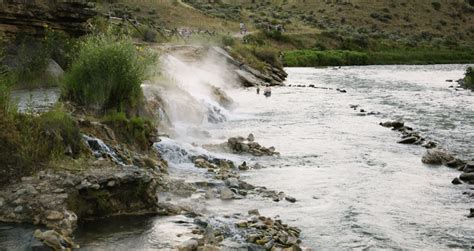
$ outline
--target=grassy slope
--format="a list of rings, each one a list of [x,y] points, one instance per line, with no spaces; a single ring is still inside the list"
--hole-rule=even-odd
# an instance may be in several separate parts
[[[419,63],[439,63],[474,62],[474,8],[462,2],[449,3],[442,1],[440,8],[435,8],[431,0],[422,0],[406,2],[390,0],[380,1],[354,0],[352,4],[335,4],[325,1],[277,0],[252,2],[247,0],[221,0],[226,4],[210,4],[206,1],[198,0],[171,0],[167,1],[145,0],[118,0],[117,3],[99,5],[102,12],[124,10],[145,24],[149,24],[153,27],[163,27],[167,29],[186,27],[214,31],[222,35],[234,35],[238,33],[239,23],[243,19],[254,37],[259,41],[257,45],[275,48],[285,53],[286,66],[313,66],[324,65],[335,60],[324,61],[322,65],[320,60],[314,60],[314,55],[326,54],[325,57],[340,57],[335,62],[342,64],[352,64],[357,61],[372,64]],[[282,37],[276,39],[260,33],[259,28],[262,23],[281,23],[286,27]],[[347,56],[340,56],[339,50],[363,52],[368,60],[346,60]],[[208,43],[211,39],[218,41],[220,37],[206,38]]]
[[[450,3],[442,2],[438,10],[430,0],[411,1],[405,4],[400,1],[373,1],[357,0],[352,4],[328,4],[324,1],[280,1],[274,0],[271,4],[258,1],[254,4],[249,1],[229,0],[222,0],[230,5],[194,3],[188,0],[192,4],[210,16],[219,16],[232,6],[241,6],[241,19],[245,21],[252,32],[259,23],[281,23],[285,25],[286,30],[284,34],[286,38],[281,40],[270,39],[260,36],[270,46],[285,52],[305,49],[316,50],[347,50],[365,52],[369,57],[369,63],[437,63],[474,62],[474,8],[460,2]],[[312,53],[295,51],[284,58],[290,58],[297,54],[301,57]],[[325,53],[331,56],[338,53],[330,51]],[[293,60],[286,65],[293,65],[299,60]],[[341,58],[345,64],[350,62]]]
[[[112,4],[102,3],[97,6],[99,10],[105,13],[109,11],[119,10],[120,11],[129,11],[132,16],[145,23],[152,22],[169,29],[175,28],[186,27],[197,29],[205,29],[213,31],[222,32],[230,30],[234,31],[238,31],[238,24],[234,21],[225,20],[212,17],[205,14],[185,3],[170,1],[144,0],[137,1],[135,0],[118,0],[117,3]]]

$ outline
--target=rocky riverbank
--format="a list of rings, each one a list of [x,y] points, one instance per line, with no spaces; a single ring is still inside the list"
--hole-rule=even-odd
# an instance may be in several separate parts
[[[85,152],[78,158],[67,157],[50,162],[47,166],[29,176],[22,177],[18,182],[11,182],[3,186],[0,192],[0,222],[27,223],[44,226],[53,230],[45,233],[37,233],[36,236],[49,246],[55,248],[50,242],[54,233],[65,238],[71,238],[79,222],[118,215],[161,214],[170,214],[175,213],[159,205],[157,193],[160,189],[164,189],[166,182],[167,163],[161,159],[158,153],[150,150],[141,150],[136,146],[124,143],[112,128],[96,120],[86,119],[74,110],[78,125],[83,133],[82,145]]]
[[[421,136],[419,132],[413,130],[413,128],[406,126],[404,122],[398,121],[388,121],[379,124],[388,128],[392,128],[392,130],[399,131],[402,139],[397,142],[401,144],[410,144],[419,145],[423,147],[428,148],[426,152],[422,157],[421,161],[425,164],[434,166],[438,166],[442,165],[462,172],[459,177],[454,178],[451,183],[454,185],[460,185],[464,183],[468,185],[474,185],[474,159],[470,160],[464,160],[457,158],[455,154],[444,149],[436,142],[429,140],[422,136]],[[474,197],[473,189],[471,188],[471,192],[465,192],[465,194],[471,197]],[[466,216],[470,218],[473,217],[472,212],[474,209],[470,209],[470,213]]]
[[[222,250],[217,246],[227,238],[232,239],[243,238],[247,244],[239,247],[240,249],[255,250],[283,250],[287,251],[296,250],[303,250],[300,246],[301,242],[300,237],[301,230],[283,223],[280,219],[267,217],[260,215],[259,211],[255,209],[249,211],[247,215],[239,214],[228,215],[224,217],[195,218],[196,227],[195,232],[204,236],[200,238],[191,239],[178,246],[178,250],[182,251],[193,250]]]

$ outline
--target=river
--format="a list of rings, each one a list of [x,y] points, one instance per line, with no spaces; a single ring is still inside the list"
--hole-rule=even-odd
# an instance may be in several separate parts
[[[245,181],[289,194],[297,199],[297,203],[277,202],[251,195],[243,200],[223,201],[217,199],[205,200],[195,197],[180,199],[185,203],[198,207],[208,215],[226,215],[258,208],[261,214],[269,216],[279,215],[286,223],[301,228],[303,245],[317,249],[348,248],[435,249],[458,248],[469,249],[474,247],[474,221],[466,217],[470,208],[474,207],[473,199],[462,192],[472,192],[473,187],[468,185],[453,186],[450,181],[460,173],[449,168],[428,166],[421,163],[421,157],[426,150],[419,146],[397,144],[399,133],[377,125],[382,121],[399,119],[464,159],[474,159],[474,92],[449,88],[448,79],[456,80],[463,76],[465,65],[432,65],[426,66],[364,66],[336,68],[288,68],[287,85],[313,85],[319,88],[289,87],[273,88],[272,97],[268,98],[256,94],[254,89],[232,89],[227,92],[237,104],[226,122],[217,124],[205,123],[199,128],[209,132],[210,136],[175,140],[164,139],[161,144],[171,149],[174,144],[192,151],[204,151],[198,148],[194,149],[190,143],[205,144],[222,142],[232,136],[254,134],[257,142],[265,146],[275,146],[281,157],[250,158],[250,163],[256,162],[268,168],[248,171],[241,174]],[[78,230],[76,238],[85,250],[102,249],[154,249],[169,248],[188,238],[192,220],[182,216],[172,217],[142,217],[110,219],[87,224]],[[204,173],[172,152],[164,155],[170,162],[170,175],[191,182],[208,179]],[[0,231],[0,243],[11,243],[32,228],[12,228]],[[349,105],[358,105],[367,112],[375,112],[376,115],[364,116],[361,112],[351,109]],[[226,157],[239,161],[248,158],[226,155]],[[335,88],[344,88],[348,93],[341,93]]]

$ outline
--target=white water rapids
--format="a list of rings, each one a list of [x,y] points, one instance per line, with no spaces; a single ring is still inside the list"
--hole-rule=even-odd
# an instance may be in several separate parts
[[[225,70],[213,63],[189,64],[170,56],[166,61],[164,70],[167,80],[173,80],[169,86],[157,84],[153,87],[162,97],[166,112],[173,126],[172,140],[165,138],[157,146],[170,163],[170,175],[192,182],[207,179],[205,171],[195,168],[188,158],[188,154],[213,154],[196,145],[225,142],[228,137],[254,133],[257,142],[265,146],[275,146],[282,156],[278,158],[258,158],[226,154],[218,156],[238,161],[247,160],[259,163],[269,168],[249,171],[241,174],[245,181],[289,194],[297,199],[297,203],[277,202],[253,196],[244,199],[224,202],[218,199],[196,200],[195,206],[204,209],[210,215],[226,215],[246,212],[257,207],[264,216],[279,215],[287,224],[302,228],[302,238],[305,245],[317,249],[387,248],[392,249],[440,249],[453,248],[472,249],[474,244],[474,221],[465,217],[473,206],[473,187],[465,184],[455,187],[450,181],[460,173],[445,167],[433,167],[420,163],[425,150],[419,146],[396,144],[400,134],[378,125],[381,121],[401,119],[425,136],[438,142],[464,159],[474,159],[474,92],[451,89],[445,79],[461,79],[466,65],[402,66],[372,66],[333,68],[289,68],[287,84],[314,85],[321,88],[282,87],[273,89],[272,98],[266,98],[256,94],[254,89],[241,89],[228,82]],[[86,250],[101,249],[127,250],[134,249],[158,249],[169,248],[190,236],[178,237],[190,229],[174,222],[180,218],[166,217],[111,219],[92,224],[81,229],[76,236],[78,241]],[[230,111],[220,106],[211,94],[210,85],[222,88],[235,100],[236,108]],[[210,105],[218,108],[226,118],[225,122],[214,124],[207,121],[207,109]],[[11,243],[14,235],[21,236],[21,227],[5,231],[0,230],[0,243]],[[365,110],[381,113],[373,116],[360,116],[360,112],[350,109],[350,104],[357,104]],[[348,93],[337,92],[335,88],[344,88]]]

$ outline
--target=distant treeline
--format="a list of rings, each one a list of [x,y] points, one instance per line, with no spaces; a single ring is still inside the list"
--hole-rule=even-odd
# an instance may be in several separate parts
[[[474,51],[437,50],[430,49],[404,50],[399,50],[392,50],[373,52],[362,52],[343,50],[327,50],[323,51],[313,50],[300,50],[285,52],[283,57],[284,65],[288,67],[305,67],[328,66],[363,65],[403,64],[437,64],[460,63],[474,63]]]

